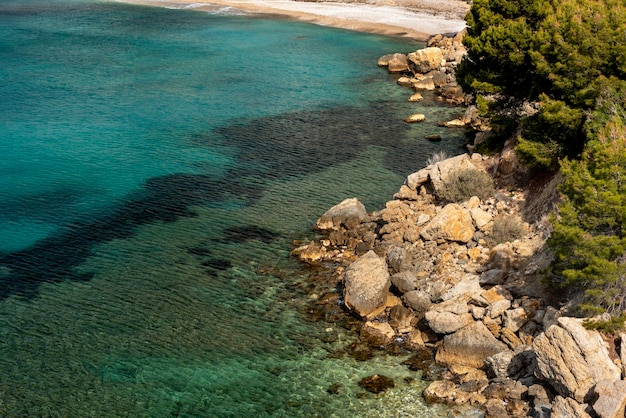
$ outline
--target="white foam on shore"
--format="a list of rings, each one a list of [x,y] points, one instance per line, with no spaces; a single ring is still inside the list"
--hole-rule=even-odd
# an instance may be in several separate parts
[[[174,10],[201,10],[210,14],[234,16],[244,15],[248,15],[252,13],[233,6],[225,6],[217,4],[205,3],[191,3],[173,2],[170,0],[129,1],[122,0],[115,0],[122,3],[144,4],[153,5]]]
[[[228,6],[224,6],[226,7],[220,7],[214,11],[210,11],[209,13],[214,14],[226,15],[233,16],[246,15],[251,14],[243,10],[234,7]]]
[[[202,3],[192,3],[190,4],[185,5],[182,7],[180,8],[187,9],[192,9],[204,6],[206,5]]]

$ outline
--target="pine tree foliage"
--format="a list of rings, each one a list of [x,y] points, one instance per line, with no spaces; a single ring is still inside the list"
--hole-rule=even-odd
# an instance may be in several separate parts
[[[554,141],[559,144],[563,155],[578,157],[582,151],[586,139],[584,127],[586,111],[594,108],[599,93],[597,80],[612,76],[626,80],[626,3],[622,0],[476,0],[467,16],[468,32],[464,42],[468,48],[468,55],[457,71],[459,81],[465,90],[477,95],[489,95],[498,99],[493,109],[495,114],[502,114],[504,109],[516,106],[525,101],[541,101],[540,113],[523,124],[523,139],[541,144]]]
[[[626,309],[626,82],[614,79],[606,81],[597,101],[597,108],[591,115],[588,129],[593,137],[586,145],[580,160],[564,159],[561,164],[564,181],[561,187],[563,202],[559,209],[559,219],[554,222],[554,230],[548,242],[555,252],[556,260],[551,269],[551,277],[554,282],[564,287],[575,291],[584,290],[584,300],[580,306],[585,313],[609,312],[618,313]]]

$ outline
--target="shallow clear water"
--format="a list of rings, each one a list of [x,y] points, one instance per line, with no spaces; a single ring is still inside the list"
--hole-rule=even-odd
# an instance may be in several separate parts
[[[419,376],[400,365],[402,357],[381,356],[366,364],[328,355],[351,342],[355,336],[331,325],[308,322],[296,309],[308,299],[303,283],[307,273],[289,255],[292,240],[311,236],[310,225],[329,207],[347,197],[359,197],[370,210],[378,210],[398,188],[407,174],[420,168],[434,151],[461,152],[462,132],[438,128],[436,122],[454,117],[460,110],[425,103],[406,103],[409,93],[375,64],[381,54],[418,48],[407,41],[286,21],[242,15],[153,8],[87,1],[0,1],[0,330],[0,416],[116,417],[381,416],[432,416],[440,412],[421,403],[421,382],[404,383],[403,378]],[[359,378],[378,372],[396,377],[398,387],[382,395],[357,396]],[[418,125],[403,124],[404,115],[424,112],[430,122]],[[439,132],[445,139],[434,145],[422,137]],[[342,386],[338,395],[329,395],[325,389],[336,383]]]

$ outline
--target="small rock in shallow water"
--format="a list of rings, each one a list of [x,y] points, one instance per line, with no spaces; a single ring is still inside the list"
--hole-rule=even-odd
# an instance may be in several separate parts
[[[373,356],[372,350],[367,344],[355,342],[349,346],[347,351],[349,355],[353,358],[358,361],[365,361],[371,359]]]
[[[421,114],[414,114],[404,118],[405,123],[406,122],[409,123],[414,123],[421,122],[425,121],[425,115]]]
[[[341,386],[341,384],[335,383],[329,386],[327,390],[327,393],[335,395],[339,393]]]
[[[380,393],[390,388],[393,388],[395,385],[392,379],[383,375],[377,374],[363,378],[359,383],[359,386],[372,393]]]
[[[434,354],[431,349],[424,347],[416,352],[413,356],[401,363],[405,365],[412,371],[424,370],[428,369],[434,362]]]

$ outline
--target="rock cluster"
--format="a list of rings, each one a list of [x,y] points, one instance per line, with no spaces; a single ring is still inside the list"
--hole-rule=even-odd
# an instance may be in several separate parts
[[[622,364],[626,364],[626,337],[609,345],[598,332],[587,330],[579,319],[566,317],[549,305],[548,292],[540,285],[539,272],[551,261],[542,249],[549,232],[541,221],[523,222],[526,196],[519,192],[497,190],[493,197],[482,200],[475,196],[461,202],[442,202],[440,195],[452,172],[461,168],[488,171],[498,164],[478,154],[464,154],[429,166],[409,176],[391,201],[380,211],[367,214],[358,199],[349,199],[332,208],[319,219],[317,226],[325,238],[297,247],[293,252],[304,263],[332,266],[337,287],[319,298],[341,306],[360,319],[359,334],[362,343],[396,352],[406,350],[416,354],[404,364],[414,370],[424,370],[423,378],[433,380],[424,393],[425,400],[453,405],[471,405],[482,409],[486,416],[509,416],[564,417],[579,416],[624,417],[626,395]],[[495,239],[498,219],[515,219],[524,235],[508,241]]]
[[[412,88],[417,92],[408,100],[419,101],[422,97],[420,92],[427,91],[436,91],[443,100],[450,104],[460,104],[465,103],[465,95],[456,82],[454,70],[466,54],[466,50],[462,43],[462,39],[466,31],[464,30],[451,37],[437,35],[429,40],[427,47],[407,54],[399,53],[388,54],[379,58],[378,65],[387,68],[389,72],[399,75],[398,84]]]

